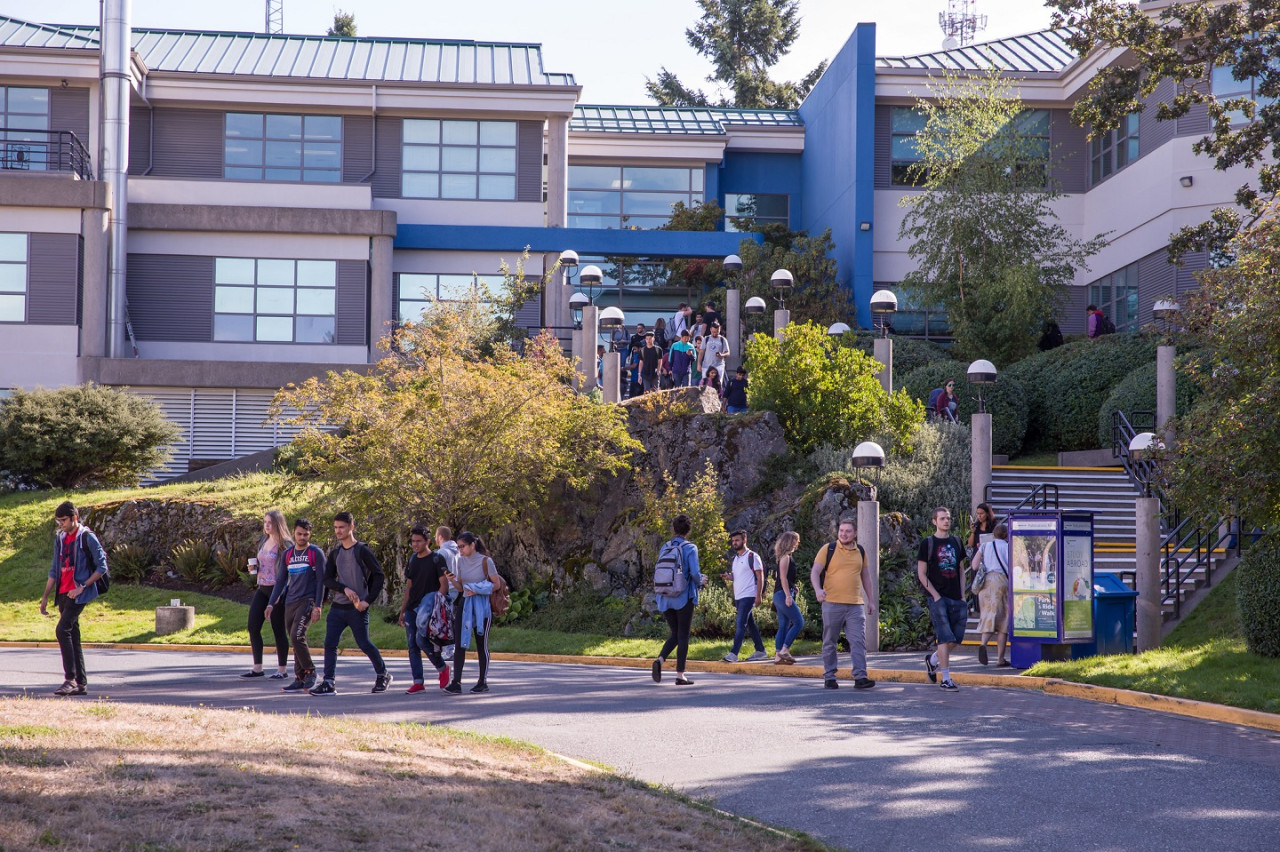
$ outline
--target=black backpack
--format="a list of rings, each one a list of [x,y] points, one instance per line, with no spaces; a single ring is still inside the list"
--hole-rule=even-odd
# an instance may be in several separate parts
[[[825,580],[826,574],[837,547],[837,542],[829,542],[826,548],[826,554],[823,567],[819,575],[819,586],[825,590]],[[859,542],[856,545],[865,566],[865,550]]]
[[[1117,329],[1113,321],[1104,314],[1099,316],[1098,329],[1098,335],[1101,336],[1115,333]]]

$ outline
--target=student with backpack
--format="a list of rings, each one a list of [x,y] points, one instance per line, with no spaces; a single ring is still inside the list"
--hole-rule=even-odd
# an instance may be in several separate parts
[[[840,519],[837,531],[837,541],[829,543],[819,550],[811,569],[811,578],[816,598],[822,605],[823,628],[822,635],[822,653],[824,668],[824,689],[837,689],[838,656],[837,645],[842,630],[850,646],[851,668],[855,689],[868,689],[876,685],[867,675],[865,632],[865,619],[876,617],[876,592],[863,549],[856,541],[856,518],[847,516]]]
[[[723,657],[724,662],[737,663],[745,632],[749,631],[755,650],[745,661],[754,662],[768,659],[761,634],[753,614],[754,608],[761,604],[764,586],[763,562],[757,553],[747,547],[747,531],[738,529],[731,534],[731,544],[734,554],[731,565],[731,571],[721,575],[732,587],[736,611],[734,642],[731,651]]]
[[[311,542],[312,524],[304,518],[295,520],[293,543],[284,553],[264,616],[272,620],[277,606],[283,611],[286,631],[292,644],[294,656],[295,680],[283,687],[283,691],[298,692],[308,690],[316,685],[316,671],[307,640],[308,627],[319,620],[325,596],[324,576],[326,561],[323,551]]]
[[[934,534],[921,541],[917,556],[917,576],[929,597],[928,607],[937,642],[936,651],[924,658],[926,672],[930,681],[938,684],[945,690],[955,692],[958,688],[950,677],[949,660],[951,652],[962,644],[967,626],[968,606],[964,599],[964,546],[958,538],[951,534],[951,516],[947,507],[938,507],[933,511]]]
[[[375,671],[375,682],[371,693],[385,693],[393,678],[378,650],[369,637],[370,606],[381,594],[385,581],[385,575],[373,551],[365,544],[356,540],[354,533],[354,519],[350,512],[336,513],[333,523],[335,536],[338,542],[326,558],[325,585],[335,593],[327,615],[324,651],[323,680],[308,692],[315,696],[330,696],[336,694],[335,681],[338,646],[343,634],[349,628],[357,645],[368,657]]]
[[[705,578],[700,572],[697,546],[686,539],[692,529],[690,520],[686,514],[678,514],[672,521],[673,538],[663,544],[660,550],[654,572],[654,589],[658,611],[663,614],[669,628],[669,635],[652,667],[652,677],[655,682],[661,682],[663,665],[672,651],[676,651],[676,685],[692,685],[693,681],[686,676],[685,669],[693,613],[698,601],[698,591],[705,583]]]
[[[87,677],[79,627],[79,617],[85,606],[106,591],[108,568],[105,552],[95,533],[80,524],[78,510],[70,501],[64,501],[55,510],[56,535],[53,557],[40,607],[41,615],[49,616],[47,608],[50,593],[54,594],[59,617],[55,633],[60,649],[64,672],[64,683],[53,693],[61,697],[87,695]]]
[[[1088,304],[1087,309],[1087,338],[1094,339],[1116,332],[1116,325],[1094,304]]]
[[[432,603],[445,595],[448,587],[448,569],[444,558],[440,553],[431,551],[427,530],[419,525],[410,530],[409,542],[413,554],[405,568],[406,585],[398,622],[406,631],[407,647],[413,683],[406,691],[407,695],[425,692],[423,658],[424,652],[435,669],[439,687],[443,690],[450,681],[450,671],[435,644],[428,640],[421,644],[418,637],[426,631],[419,629],[419,610],[424,600],[430,597],[427,612],[431,611]]]

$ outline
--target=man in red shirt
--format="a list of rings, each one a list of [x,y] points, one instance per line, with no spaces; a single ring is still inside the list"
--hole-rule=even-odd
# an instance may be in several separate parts
[[[55,509],[55,521],[58,527],[53,558],[40,608],[41,615],[49,615],[47,608],[49,595],[56,590],[55,600],[60,616],[55,632],[60,647],[64,671],[64,683],[53,693],[60,696],[87,695],[87,679],[79,629],[79,617],[84,607],[98,596],[97,581],[108,573],[105,551],[95,534],[79,522],[78,509],[69,501],[65,501]]]

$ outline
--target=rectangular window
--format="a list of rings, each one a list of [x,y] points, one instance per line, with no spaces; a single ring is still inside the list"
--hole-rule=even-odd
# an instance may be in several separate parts
[[[1130,113],[1122,122],[1118,128],[1091,140],[1090,145],[1090,184],[1095,185],[1139,158],[1139,113]]]
[[[1112,320],[1118,331],[1134,331],[1138,329],[1138,263],[1133,263],[1109,275],[1102,278],[1090,285],[1089,296],[1090,303],[1096,305]]]
[[[336,183],[341,181],[342,118],[338,116],[265,114],[258,113],[227,113],[225,117],[224,148],[224,178],[238,180]]]
[[[18,233],[0,233],[0,323],[22,323],[26,322],[28,262],[28,238],[26,234]]]
[[[1241,80],[1235,80],[1233,65],[1219,65],[1213,67],[1210,73],[1210,91],[1217,102],[1239,99],[1247,99],[1256,103],[1255,120],[1257,116],[1257,109],[1275,103],[1275,98],[1264,95],[1259,92],[1260,80],[1256,76]],[[1232,124],[1242,124],[1248,121],[1243,110],[1230,110],[1227,114]]]
[[[442,120],[436,119],[405,119],[403,123],[401,196],[412,198],[428,198],[513,201],[516,197],[517,149],[517,123],[513,121]]]
[[[912,167],[922,159],[917,147],[915,137],[917,133],[925,128],[926,120],[924,113],[914,107],[896,106],[891,108],[891,134],[890,147],[891,169],[891,184],[897,186],[910,186],[918,184],[920,176],[915,176]]]
[[[739,225],[779,224],[785,226],[789,225],[789,196],[782,194],[743,194],[725,193],[725,231],[740,231]]]
[[[397,319],[401,322],[418,320],[433,301],[456,301],[467,297],[476,288],[476,278],[473,274],[399,273],[399,285]]]
[[[568,226],[599,229],[620,228],[656,228],[670,221],[671,207],[678,201],[689,208],[703,202],[705,169],[697,167],[585,166],[570,164],[568,178]]]
[[[268,342],[333,343],[335,339],[336,291],[337,261],[230,258],[215,258],[214,340],[225,342]]]
[[[44,88],[8,87],[0,86],[0,169],[26,171],[46,171],[50,160],[58,155],[50,148],[49,124],[49,90]]]

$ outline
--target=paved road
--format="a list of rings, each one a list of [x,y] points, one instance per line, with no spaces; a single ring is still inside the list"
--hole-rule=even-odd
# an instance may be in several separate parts
[[[426,722],[523,739],[573,757],[603,762],[644,780],[711,798],[725,810],[804,830],[842,848],[876,850],[1268,850],[1280,849],[1280,735],[1021,690],[971,687],[952,694],[921,684],[882,684],[869,692],[822,690],[820,681],[702,673],[691,688],[653,684],[645,670],[497,662],[488,696],[403,695],[407,661],[389,661],[397,680],[392,694],[370,696],[371,672],[364,658],[340,659],[337,697],[323,699],[281,694],[276,681],[239,681],[245,657],[230,654],[91,650],[88,654],[93,694],[121,701],[356,715],[371,719]],[[59,682],[57,650],[0,649],[0,695],[47,694]]]

